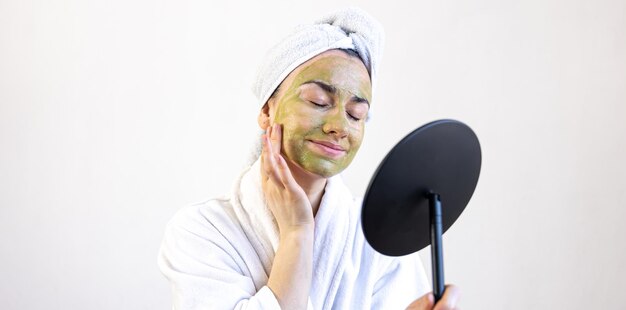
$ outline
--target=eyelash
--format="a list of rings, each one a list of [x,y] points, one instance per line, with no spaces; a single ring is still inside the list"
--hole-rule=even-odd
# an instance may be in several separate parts
[[[362,120],[353,116],[349,113],[347,113],[349,117],[355,121],[359,121]]]
[[[313,101],[309,101],[309,102],[318,107],[323,108],[321,107],[326,107],[327,105],[317,103]],[[353,116],[349,113],[347,113],[348,117],[355,121],[359,121],[362,119],[358,118],[357,118]]]
[[[324,104],[320,104],[313,101],[308,101],[310,102],[316,106],[321,107],[326,107],[326,105]]]

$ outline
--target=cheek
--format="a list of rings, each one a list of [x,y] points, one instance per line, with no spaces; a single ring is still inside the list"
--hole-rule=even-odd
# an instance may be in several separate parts
[[[291,115],[278,122],[283,125],[283,135],[282,140],[283,146],[287,149],[295,150],[303,147],[305,138],[312,136],[316,130],[317,123],[314,118],[301,116],[302,115]]]
[[[316,129],[321,128],[323,123],[323,118],[318,116],[314,113],[294,113],[293,115],[285,119],[283,123],[289,130],[295,134],[299,134],[303,135],[308,134]]]
[[[360,146],[364,136],[364,124],[360,124],[356,126],[351,128],[351,135],[350,133],[351,140],[351,144],[356,147]]]
[[[311,128],[314,124],[313,120],[307,118],[295,116],[294,116],[284,120],[283,125],[285,129],[285,130],[294,134],[303,133],[307,131],[307,129]]]

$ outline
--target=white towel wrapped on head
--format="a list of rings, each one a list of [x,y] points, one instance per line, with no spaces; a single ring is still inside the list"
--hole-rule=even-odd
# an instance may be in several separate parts
[[[374,90],[378,63],[381,57],[384,41],[384,33],[381,24],[361,9],[355,8],[348,8],[328,15],[313,24],[299,26],[288,36],[269,51],[261,65],[253,89],[254,93],[258,99],[261,107],[265,104],[274,91],[291,72],[300,65],[312,58],[326,51],[334,49],[352,49],[357,52],[368,70],[372,84],[372,94]]]

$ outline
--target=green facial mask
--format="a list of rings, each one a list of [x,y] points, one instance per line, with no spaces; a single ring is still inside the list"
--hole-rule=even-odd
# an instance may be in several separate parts
[[[364,118],[356,121],[352,116],[355,105],[361,112],[368,110],[364,103],[353,103],[354,95],[369,101],[371,97],[371,85],[367,71],[360,60],[338,51],[331,51],[318,56],[303,65],[301,69],[291,73],[296,75],[278,100],[274,121],[283,126],[282,151],[286,157],[307,171],[326,178],[340,173],[351,163],[361,144],[364,132]],[[320,150],[319,145],[312,141],[322,141],[336,143],[346,150],[341,156],[333,156]],[[334,92],[329,92],[307,82],[319,81],[334,88]],[[322,108],[314,103],[323,103]]]

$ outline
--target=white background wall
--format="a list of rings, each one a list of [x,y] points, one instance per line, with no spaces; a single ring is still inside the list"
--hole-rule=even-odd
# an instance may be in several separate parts
[[[258,108],[249,88],[263,53],[296,24],[310,21],[331,10],[349,5],[349,1],[252,1],[248,3],[219,1],[61,1],[1,0],[0,5],[0,306],[4,309],[170,309],[171,298],[168,285],[157,269],[156,258],[165,223],[181,206],[229,191],[231,183],[243,164],[257,129],[255,119]],[[357,3],[380,20],[388,33],[373,121],[367,125],[366,141],[345,178],[353,190],[361,196],[374,169],[392,145],[417,126],[438,118],[456,118],[472,126],[483,144],[483,168],[477,191],[466,211],[445,237],[446,278],[463,288],[462,309],[621,309],[625,307],[626,213],[626,1],[491,0],[429,1],[370,1]]]

